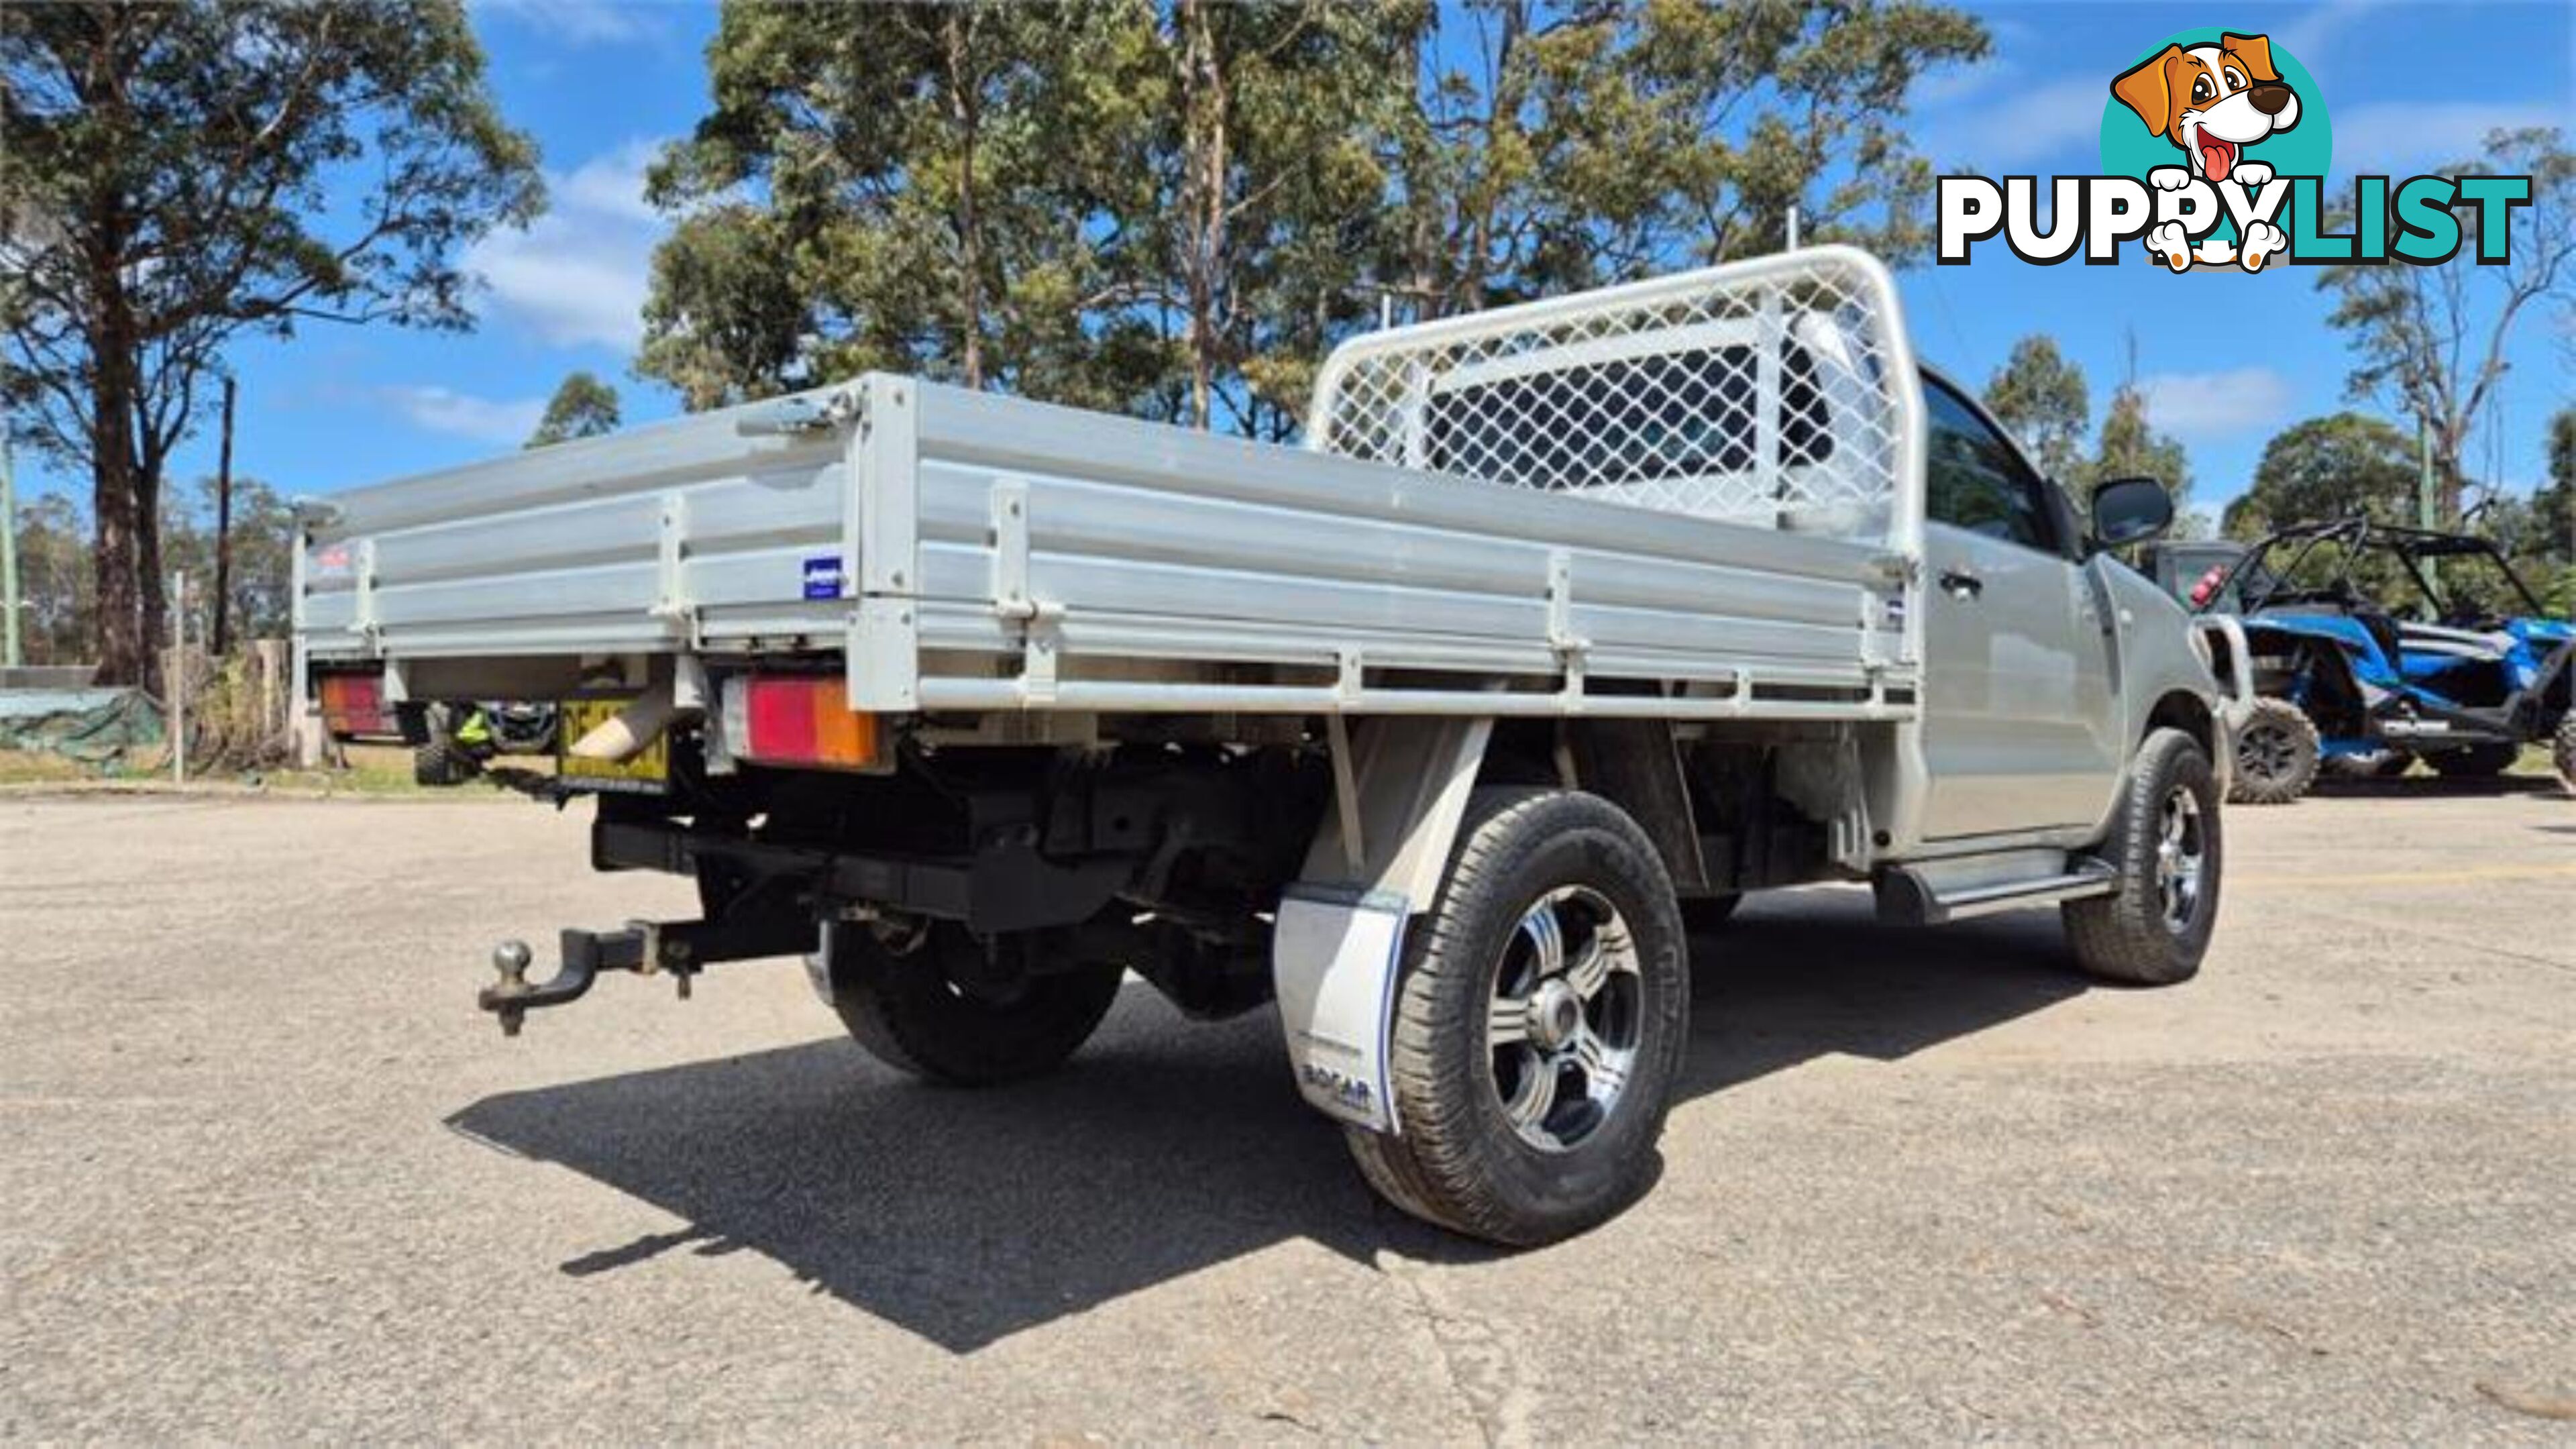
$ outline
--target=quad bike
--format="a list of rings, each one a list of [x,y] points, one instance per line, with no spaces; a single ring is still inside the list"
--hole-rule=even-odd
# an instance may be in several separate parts
[[[559,711],[552,703],[488,702],[432,703],[419,710],[413,761],[416,784],[433,787],[459,785],[479,775],[492,758],[506,754],[546,754],[553,750],[559,727]]]
[[[2235,799],[2256,804],[2285,803],[2303,795],[2322,769],[2347,777],[2396,776],[2418,760],[2446,778],[2490,778],[2511,767],[2525,743],[2548,744],[2561,779],[2576,791],[2576,713],[2570,710],[2571,675],[2576,675],[2576,625],[2550,616],[2492,541],[2475,535],[2420,530],[2353,518],[2284,528],[2208,569],[2188,588],[2187,601],[2200,612],[2238,614],[2247,635],[2259,700],[2238,728]]]

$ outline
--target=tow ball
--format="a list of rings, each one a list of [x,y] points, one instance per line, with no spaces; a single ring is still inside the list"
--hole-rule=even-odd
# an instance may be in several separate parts
[[[504,1036],[518,1036],[528,1010],[568,1004],[586,994],[602,971],[613,970],[647,974],[661,968],[673,972],[681,999],[688,998],[695,964],[688,959],[685,942],[657,951],[659,930],[653,923],[637,922],[620,931],[601,933],[569,928],[561,933],[561,963],[551,978],[535,985],[526,980],[534,955],[526,941],[506,939],[492,950],[492,965],[500,980],[478,992],[478,1007],[497,1014]]]
[[[633,922],[613,932],[566,929],[560,933],[560,963],[552,977],[537,984],[526,979],[534,954],[526,942],[508,939],[494,948],[490,961],[500,980],[478,991],[477,1007],[497,1016],[505,1036],[519,1036],[527,1011],[571,1003],[586,994],[603,971],[672,975],[680,999],[689,999],[693,979],[708,963],[771,956],[794,955],[814,950],[818,932],[811,918],[763,915],[746,919],[675,922]]]

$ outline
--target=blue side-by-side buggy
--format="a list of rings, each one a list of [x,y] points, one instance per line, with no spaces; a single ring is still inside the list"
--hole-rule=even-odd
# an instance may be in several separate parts
[[[2500,775],[2528,742],[2549,745],[2560,777],[2576,791],[2576,712],[2569,707],[2576,682],[2576,624],[2550,616],[2493,542],[2477,536],[2406,528],[2355,518],[2283,529],[2249,546],[2215,543],[2171,545],[2147,566],[2197,610],[2237,614],[2246,631],[2259,699],[2237,729],[2237,798],[2248,803],[2285,803],[2303,795],[2321,768],[2352,775],[2397,775],[2418,759],[2447,777]]]

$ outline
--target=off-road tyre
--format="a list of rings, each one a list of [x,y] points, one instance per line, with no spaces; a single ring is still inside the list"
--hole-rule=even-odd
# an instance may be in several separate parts
[[[955,985],[957,953],[983,950],[961,925],[937,923],[912,951],[897,953],[863,925],[836,925],[828,965],[829,1001],[853,1039],[878,1060],[912,1076],[951,1086],[988,1086],[1039,1075],[1059,1067],[1092,1035],[1118,996],[1124,969],[1115,962],[1089,963],[1027,976],[1007,1000],[978,995]]]
[[[2446,778],[2481,779],[2497,777],[2513,766],[2519,757],[2520,747],[2513,743],[2494,742],[2425,754],[2424,758],[2435,771]]]
[[[481,769],[471,754],[442,733],[433,733],[432,737],[413,751],[413,777],[417,785],[435,788],[455,786],[471,780]]]
[[[2313,722],[2297,704],[2271,696],[2254,699],[2250,711],[2235,732],[2235,775],[2228,799],[2236,803],[2266,805],[2291,803],[2302,797],[2313,784],[2319,769],[2319,734]]]
[[[2197,974],[2217,917],[2223,861],[2219,794],[2210,762],[2198,743],[2179,730],[2159,729],[2149,735],[2131,766],[2110,831],[2099,853],[2117,872],[2117,888],[2109,895],[2067,902],[2060,909],[2067,938],[2079,965],[2089,974],[2112,983],[2147,986],[2176,984]],[[2168,807],[2180,795],[2188,796],[2196,818],[2201,869],[2188,915],[2174,920],[2159,864],[2167,838]]]
[[[1569,1237],[1613,1217],[1650,1187],[1658,1167],[1655,1149],[1686,1053],[1690,997],[1683,926],[1668,873],[1650,840],[1629,816],[1599,796],[1517,785],[1476,791],[1437,899],[1408,929],[1390,1036],[1390,1072],[1399,1136],[1347,1128],[1352,1155],[1372,1188],[1401,1211],[1463,1234],[1510,1246],[1530,1246]],[[1567,886],[1589,893],[1617,913],[1634,951],[1635,983],[1623,1020],[1633,1025],[1634,1057],[1614,1103],[1567,1145],[1547,1150],[1526,1140],[1504,1115],[1487,1018],[1507,955],[1532,909]]]
[[[2416,759],[2411,752],[2393,749],[2384,749],[2368,754],[2349,754],[2327,755],[2322,758],[2322,772],[2349,780],[2391,779],[2403,775]]]
[[[2576,793],[2576,709],[2571,709],[2554,734],[2552,745],[2552,763],[2561,783],[2571,793]]]

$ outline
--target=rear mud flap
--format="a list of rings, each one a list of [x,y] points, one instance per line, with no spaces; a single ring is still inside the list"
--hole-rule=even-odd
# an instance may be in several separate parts
[[[1273,939],[1273,977],[1285,1042],[1299,1091],[1315,1109],[1347,1123],[1390,1135],[1399,1130],[1388,1073],[1393,998],[1409,913],[1405,899],[1388,893],[1339,891],[1304,884],[1290,888],[1279,904]]]

